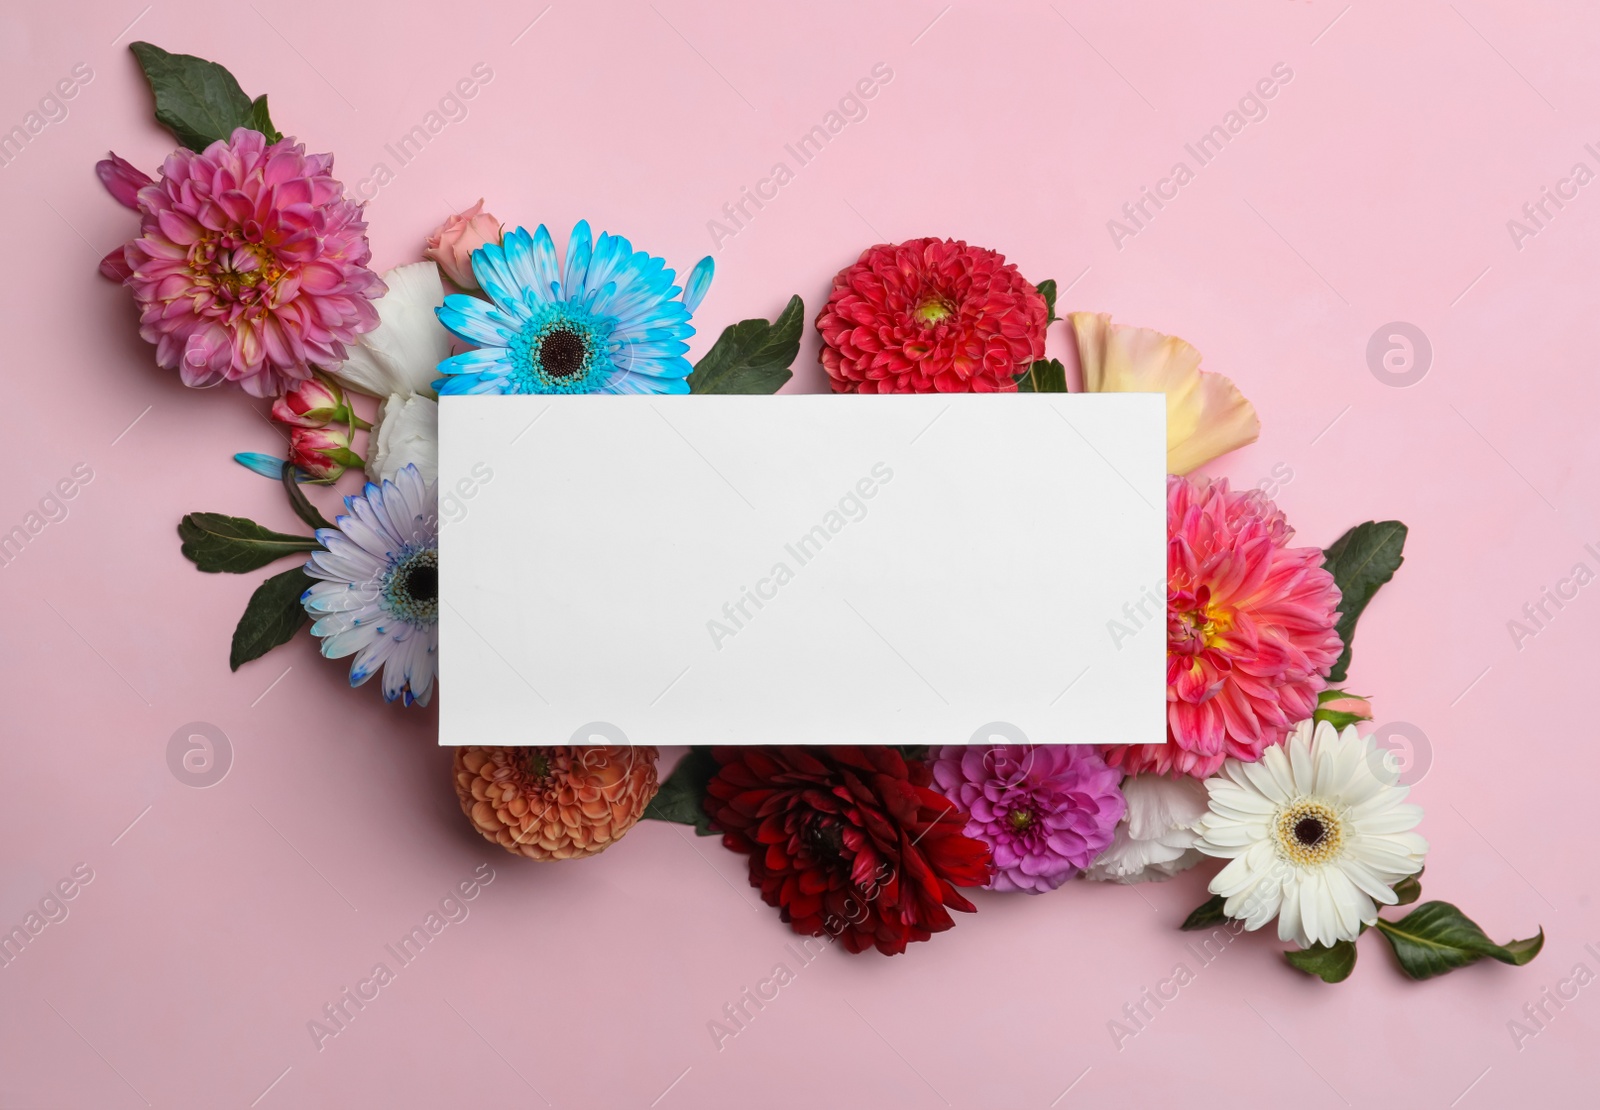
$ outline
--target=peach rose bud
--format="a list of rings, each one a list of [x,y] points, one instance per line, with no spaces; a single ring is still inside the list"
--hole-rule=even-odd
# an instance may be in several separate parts
[[[472,272],[471,253],[488,242],[500,243],[502,226],[493,216],[483,212],[482,198],[467,210],[451,216],[427,239],[424,257],[434,262],[453,284],[464,291],[475,291],[480,288]]]

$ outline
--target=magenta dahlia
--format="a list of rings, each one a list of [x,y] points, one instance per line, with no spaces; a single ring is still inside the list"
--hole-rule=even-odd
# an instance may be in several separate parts
[[[873,246],[835,277],[831,294],[816,323],[822,338],[821,359],[835,392],[884,393],[967,392],[1014,392],[1016,377],[1043,356],[1047,309],[1045,299],[1002,255],[958,241],[923,238],[899,244]]]
[[[260,132],[242,128],[199,153],[179,148],[166,159],[156,182],[114,154],[96,168],[112,197],[141,213],[140,235],[102,260],[101,273],[130,287],[141,310],[141,336],[156,346],[158,365],[179,371],[185,384],[201,388],[232,380],[257,397],[276,397],[295,381],[310,378],[314,367],[334,368],[344,361],[347,344],[379,323],[373,300],[386,291],[383,282],[367,265],[370,255],[361,206],[345,197],[343,186],[330,175],[332,155],[306,155],[303,145],[286,138],[270,145]]]
[[[1341,596],[1318,548],[1287,546],[1293,534],[1282,512],[1259,490],[1232,491],[1226,481],[1168,477],[1168,743],[1104,748],[1107,762],[1132,774],[1150,771],[1208,777],[1230,756],[1245,762],[1257,761],[1266,747],[1283,742],[1292,725],[1311,716],[1343,644],[1335,630]]]
[[[1119,788],[1123,773],[1110,768],[1092,746],[1023,744],[952,746],[933,749],[929,756],[936,790],[971,814],[964,833],[990,845],[993,853],[989,890],[1040,893],[1056,888],[1083,871],[1111,844],[1117,824],[1127,807]]]

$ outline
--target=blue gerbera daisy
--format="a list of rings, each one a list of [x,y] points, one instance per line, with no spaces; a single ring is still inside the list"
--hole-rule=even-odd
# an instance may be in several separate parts
[[[687,338],[693,334],[690,317],[710,285],[714,262],[707,256],[694,267],[681,291],[663,260],[634,249],[627,239],[603,233],[594,241],[587,221],[580,221],[573,230],[563,265],[543,224],[531,235],[521,227],[471,253],[473,274],[490,300],[452,294],[436,312],[446,328],[479,348],[443,360],[438,368],[446,377],[434,385],[440,395],[488,393],[688,393]]]

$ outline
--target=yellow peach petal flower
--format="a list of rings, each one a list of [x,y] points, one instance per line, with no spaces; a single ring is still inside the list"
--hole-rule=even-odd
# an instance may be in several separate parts
[[[1167,400],[1168,473],[1184,475],[1218,456],[1255,441],[1261,428],[1255,410],[1230,379],[1221,374],[1200,370],[1201,353],[1186,341],[1145,328],[1112,324],[1110,314],[1072,313],[1068,316],[1077,342],[1085,389],[1089,392],[1163,392]]]

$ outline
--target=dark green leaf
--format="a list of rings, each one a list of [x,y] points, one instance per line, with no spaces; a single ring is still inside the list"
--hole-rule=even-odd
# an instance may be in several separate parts
[[[799,350],[804,306],[801,297],[792,296],[785,309],[775,322],[758,319],[745,320],[725,328],[713,347],[695,366],[688,379],[691,394],[773,394],[792,377],[791,366]]]
[[[1064,365],[1057,359],[1035,361],[1030,368],[1016,379],[1019,392],[1027,393],[1038,392],[1067,392],[1066,373]]]
[[[1351,973],[1356,963],[1357,951],[1354,941],[1342,940],[1331,946],[1317,944],[1308,949],[1285,951],[1284,957],[1292,966],[1308,974],[1316,976],[1328,983],[1343,982]]]
[[[1351,529],[1325,551],[1325,566],[1333,575],[1342,595],[1337,631],[1344,645],[1342,653],[1328,677],[1331,683],[1345,680],[1351,656],[1351,645],[1356,624],[1365,607],[1379,588],[1390,579],[1403,561],[1402,551],[1408,532],[1407,526],[1398,521],[1369,522]]]
[[[1480,927],[1449,902],[1431,901],[1422,904],[1405,917],[1395,922],[1379,919],[1376,927],[1388,940],[1404,972],[1413,979],[1425,979],[1440,975],[1488,957],[1513,966],[1521,966],[1532,960],[1542,948],[1544,937],[1542,930],[1534,937],[1499,945],[1489,939]]]
[[[283,468],[282,482],[292,509],[301,520],[314,529],[329,528],[333,527],[312,504],[300,488],[298,469],[291,464],[286,464]]]
[[[290,640],[308,618],[300,599],[313,582],[299,566],[266,579],[254,592],[234,632],[230,656],[230,669],[235,671],[243,664]]]
[[[146,76],[155,98],[155,116],[184,146],[197,151],[220,139],[226,140],[237,127],[250,127],[274,136],[264,97],[253,103],[229,71],[222,66],[195,56],[169,53],[149,43],[135,42],[130,46]]]
[[[1420,898],[1421,890],[1420,880],[1422,872],[1402,879],[1394,885],[1392,889],[1397,898],[1396,905],[1402,906],[1412,904]]]
[[[279,558],[316,549],[319,545],[314,538],[289,535],[269,530],[248,519],[207,512],[198,512],[185,515],[178,526],[182,554],[204,572],[245,573],[267,565]]]
[[[244,126],[262,132],[268,143],[275,143],[281,140],[283,136],[272,124],[268,110],[267,95],[263,94],[252,102],[250,115]]]
[[[1181,929],[1187,931],[1214,927],[1229,920],[1223,909],[1226,900],[1221,895],[1214,895],[1190,913],[1181,925]]]
[[[714,835],[703,804],[708,782],[719,767],[710,747],[694,746],[681,759],[645,810],[643,817],[693,826],[699,836]]]
[[[1054,322],[1058,317],[1056,313],[1057,287],[1056,280],[1048,279],[1035,286],[1037,290],[1046,302],[1048,312],[1047,325]]]

